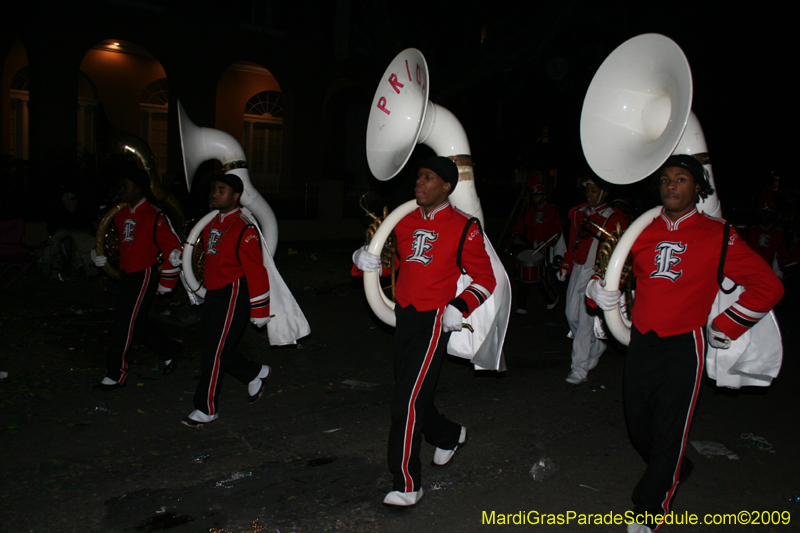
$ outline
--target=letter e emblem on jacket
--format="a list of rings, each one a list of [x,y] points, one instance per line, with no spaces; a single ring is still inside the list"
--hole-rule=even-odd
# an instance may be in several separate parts
[[[433,248],[431,242],[438,239],[438,234],[428,230],[419,229],[414,232],[414,240],[412,246],[413,253],[407,257],[406,261],[418,261],[424,265],[428,265],[432,261],[432,257],[424,255],[427,252]]]
[[[123,242],[134,242],[134,231],[138,221],[131,219],[126,219],[123,224]]]
[[[206,253],[214,256],[217,252],[216,246],[219,242],[222,234],[218,229],[212,229],[209,231],[208,244]]]
[[[664,278],[673,282],[678,280],[682,275],[682,271],[674,271],[673,267],[678,264],[682,260],[675,255],[686,252],[686,246],[680,243],[670,242],[661,242],[656,247],[656,255],[654,262],[657,266],[657,270],[650,275],[651,278]]]

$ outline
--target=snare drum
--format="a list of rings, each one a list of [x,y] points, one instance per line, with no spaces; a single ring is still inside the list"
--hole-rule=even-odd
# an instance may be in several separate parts
[[[519,269],[520,281],[524,283],[536,283],[542,280],[544,275],[544,257],[542,253],[531,250],[524,250],[517,255],[516,260]]]

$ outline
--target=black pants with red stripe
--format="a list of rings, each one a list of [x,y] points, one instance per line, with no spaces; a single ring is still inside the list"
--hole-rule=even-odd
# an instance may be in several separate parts
[[[388,464],[393,477],[393,490],[403,492],[413,492],[421,489],[421,462],[419,456],[423,434],[427,443],[443,449],[454,449],[460,436],[461,426],[449,420],[439,413],[434,404],[435,390],[450,334],[441,332],[442,310],[419,312],[412,306],[405,308],[395,305],[396,327],[394,346],[395,385],[391,408],[391,426],[388,445]]]
[[[194,408],[208,415],[217,414],[224,374],[229,374],[246,385],[258,376],[261,370],[261,364],[247,359],[235,348],[250,320],[250,306],[247,279],[243,277],[222,289],[207,290],[201,322],[201,376],[194,398]]]
[[[168,337],[151,323],[148,317],[149,309],[155,297],[160,278],[157,264],[147,269],[132,273],[120,272],[120,287],[115,308],[115,316],[107,359],[107,376],[121,384],[126,381],[128,373],[126,356],[133,342],[139,342],[165,360],[171,359],[180,353],[180,343]]]
[[[653,331],[643,334],[634,327],[631,334],[624,375],[624,401],[627,424],[631,443],[647,464],[646,470],[633,491],[634,514],[649,513],[654,516],[668,514],[681,476],[681,467],[687,463],[684,457],[692,418],[703,379],[706,345],[704,328],[671,337],[660,337]],[[656,530],[655,524],[651,521],[648,525]]]

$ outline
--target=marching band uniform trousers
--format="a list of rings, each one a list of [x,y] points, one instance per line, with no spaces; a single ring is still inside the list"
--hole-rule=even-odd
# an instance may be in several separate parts
[[[201,356],[201,376],[194,398],[194,408],[208,415],[217,414],[223,379],[226,372],[246,385],[255,379],[261,371],[261,365],[247,359],[237,350],[236,346],[250,319],[250,308],[249,295],[246,278],[242,278],[220,289],[207,291],[201,322],[202,331]]]
[[[596,365],[598,360],[606,348],[605,342],[597,338],[594,332],[594,317],[589,312],[589,308],[586,299],[586,288],[594,272],[593,265],[580,265],[576,264],[572,270],[569,281],[566,297],[566,317],[573,337],[572,352],[572,370],[578,373],[579,377],[586,377],[589,371]]]
[[[681,466],[687,469],[684,475],[688,475],[688,460],[684,458],[691,422],[703,377],[706,345],[704,328],[679,335],[660,338],[653,330],[643,335],[633,326],[624,373],[624,406],[631,443],[647,464],[646,470],[633,491],[634,513],[666,514],[670,511],[674,495],[681,477]]]
[[[449,420],[437,410],[434,404],[434,394],[450,333],[443,333],[441,325],[443,309],[418,312],[412,304],[405,308],[395,305],[396,327],[394,349],[395,386],[391,408],[391,425],[388,447],[388,466],[393,475],[393,491],[414,492],[421,489],[421,462],[419,456],[422,437],[433,446],[444,449],[453,449],[457,446],[462,426]]]
[[[172,359],[180,353],[181,347],[180,343],[168,337],[151,323],[148,317],[149,309],[155,297],[159,281],[158,265],[154,265],[146,269],[132,273],[120,272],[120,287],[118,295],[111,341],[107,357],[107,377],[123,385],[128,375],[128,368],[126,356],[133,342],[139,342],[165,360]]]

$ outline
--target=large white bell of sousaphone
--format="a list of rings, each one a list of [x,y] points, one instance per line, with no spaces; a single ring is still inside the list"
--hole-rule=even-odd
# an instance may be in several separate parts
[[[369,167],[374,176],[381,181],[386,181],[397,175],[407,163],[417,144],[426,144],[439,156],[457,158],[471,154],[467,137],[458,119],[447,109],[429,101],[429,71],[423,54],[417,49],[409,48],[397,55],[383,74],[373,100],[368,122],[366,148]],[[453,206],[483,222],[483,213],[477,194],[470,163],[469,167],[459,165],[459,183],[449,199]],[[369,303],[378,318],[388,325],[395,326],[394,303],[388,299],[380,288],[379,272],[366,272],[364,276],[365,292]],[[378,256],[398,221],[417,208],[415,200],[410,200],[395,209],[375,232],[367,250]]]
[[[580,125],[581,142],[586,159],[594,172],[603,179],[613,184],[630,184],[651,175],[673,153],[681,138],[691,111],[692,93],[692,79],[689,64],[683,52],[677,44],[668,38],[657,34],[646,34],[628,40],[612,52],[597,71],[585,96]]]
[[[277,221],[273,211],[266,201],[253,186],[246,168],[246,159],[243,148],[234,137],[227,133],[216,129],[196,126],[188,117],[179,100],[178,105],[179,127],[187,188],[190,192],[196,171],[203,162],[213,159],[220,161],[227,173],[235,174],[242,180],[244,189],[239,203],[250,212],[257,221],[271,255],[274,256],[278,240]],[[183,271],[190,288],[203,298],[206,287],[201,287],[194,275],[192,267],[192,258],[194,246],[204,227],[211,221],[218,211],[214,210],[202,218],[189,233],[183,252]]]
[[[604,180],[616,184],[629,184],[651,176],[671,154],[706,155],[707,148],[699,122],[691,111],[693,89],[691,71],[685,54],[674,41],[660,34],[644,34],[628,40],[611,53],[596,72],[585,97],[580,126],[581,141],[584,154],[593,171]],[[660,212],[661,207],[655,207],[642,215],[628,228],[612,254],[605,276],[607,290],[617,290],[625,261],[635,240]],[[616,310],[604,314],[611,334],[626,346],[630,340],[630,322]],[[716,217],[719,212],[719,203],[715,194],[700,203],[699,209]],[[714,184],[710,164],[705,164],[713,188]]]

